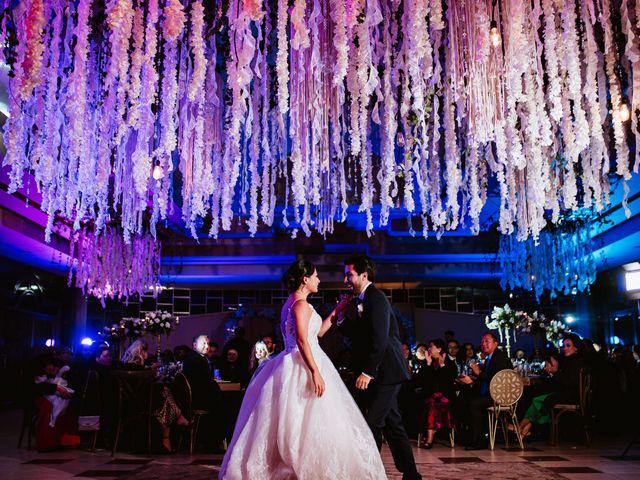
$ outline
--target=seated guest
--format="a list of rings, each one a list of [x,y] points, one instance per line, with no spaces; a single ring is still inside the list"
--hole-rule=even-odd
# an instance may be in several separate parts
[[[94,362],[92,366],[92,369],[99,371],[103,369],[110,369],[113,365],[113,360],[109,346],[104,345],[100,345],[96,350],[94,356]]]
[[[263,335],[262,340],[265,344],[269,352],[269,355],[273,355],[275,354],[277,350],[277,346],[272,335]]]
[[[218,343],[210,340],[208,344],[209,346],[206,356],[205,354],[211,370],[213,373],[216,369],[220,369],[221,361],[219,354],[219,347]]]
[[[414,384],[418,387],[419,380],[416,379],[416,377],[419,373],[422,368],[426,367],[426,354],[428,349],[428,345],[421,343],[416,344],[415,353],[412,357],[410,366],[412,371],[413,380]]]
[[[459,358],[463,365],[469,365],[477,360],[476,349],[472,343],[464,343],[462,346]]]
[[[253,345],[244,338],[246,333],[245,329],[239,326],[234,329],[234,337],[225,343],[222,354],[223,360],[227,359],[229,350],[235,349],[239,358],[236,361],[243,371],[248,372],[249,356]]]
[[[411,351],[411,347],[408,343],[404,342],[401,344],[403,357],[405,358],[408,371],[408,372],[410,376],[412,372],[413,356]]]
[[[227,350],[226,357],[221,366],[220,373],[221,378],[230,382],[241,383],[244,387],[248,380],[248,370],[244,366],[239,359],[239,353],[234,347]]]
[[[452,428],[450,401],[454,395],[454,381],[458,374],[455,363],[448,356],[445,349],[445,342],[441,339],[434,339],[429,341],[428,348],[426,352],[426,366],[420,370],[419,374],[422,378],[423,392],[426,397],[424,404],[423,420],[421,424],[423,435],[420,447],[430,449],[432,446],[435,433],[440,428]]]
[[[71,366],[73,362],[74,358],[72,350],[68,347],[59,347],[61,348],[54,349],[52,353],[54,360],[58,361],[64,366]]]
[[[402,354],[406,362],[405,364],[410,378],[402,383],[397,399],[400,412],[405,430],[410,437],[415,437],[418,432],[417,428],[418,418],[418,399],[414,382],[412,378],[414,370],[416,366],[416,358],[412,353],[410,344],[406,342],[401,342]]]
[[[146,341],[142,339],[138,339],[131,343],[131,344],[122,355],[121,360],[122,368],[128,370],[141,370],[146,368],[146,363],[149,357],[148,349],[148,345]]]
[[[494,404],[490,396],[489,389],[489,385],[494,375],[498,372],[505,369],[512,369],[512,364],[506,353],[498,349],[498,341],[493,333],[487,333],[482,337],[481,346],[482,351],[485,355],[485,360],[481,368],[477,363],[470,362],[470,367],[475,377],[475,381],[471,376],[462,374],[459,378],[460,383],[468,385],[475,384],[480,386],[477,393],[468,400],[466,405],[470,423],[470,441],[465,449],[469,450],[481,449],[487,447],[481,441],[483,430],[484,420],[487,418],[486,409]]]
[[[213,373],[206,359],[206,354],[209,349],[209,339],[207,335],[200,334],[194,337],[193,342],[193,348],[183,362],[183,372],[189,382],[192,392],[192,403],[194,409],[214,410],[219,401],[220,393],[220,389],[213,377]]]
[[[170,364],[175,362],[175,357],[173,351],[170,349],[166,349],[161,352],[161,356],[160,357],[163,365],[166,364]]]
[[[567,334],[563,341],[563,357],[559,360],[551,355],[545,363],[545,371],[551,375],[551,379],[544,383],[542,387],[549,392],[534,397],[531,403],[519,425],[520,431],[523,436],[527,436],[533,424],[546,424],[550,422],[550,413],[553,406],[560,403],[565,404],[574,404],[579,402],[580,376],[580,371],[585,367],[580,354],[581,342],[578,336],[574,334]]]
[[[201,334],[193,337],[193,348],[183,362],[183,373],[186,377],[190,385],[192,393],[192,409],[205,410],[213,414],[204,418],[205,422],[213,422],[210,426],[212,433],[211,438],[215,441],[221,441],[224,436],[224,420],[218,417],[223,416],[221,398],[221,390],[214,378],[205,354],[209,351],[209,339],[207,335]],[[208,430],[206,426],[200,429],[205,432]]]
[[[252,377],[255,372],[259,367],[261,365],[270,358],[270,354],[267,346],[264,342],[260,340],[254,346],[252,350],[249,366],[250,368],[250,376]]]
[[[70,409],[60,412],[53,423],[51,418],[55,408],[51,401],[52,395],[63,400],[71,398],[71,392],[61,384],[49,380],[55,379],[62,365],[50,355],[45,355],[37,358],[33,366],[27,374],[30,378],[28,385],[30,394],[27,402],[33,402],[36,413],[36,446],[39,451],[47,451],[59,446],[77,446],[81,442],[77,432],[77,417]],[[42,381],[43,375],[48,381]]]
[[[52,394],[45,394],[44,396],[52,405],[49,427],[54,428],[57,418],[66,411],[70,403],[70,397],[75,391],[69,388],[65,375],[71,368],[67,365],[63,365],[58,361],[54,366],[55,375],[52,376],[47,373],[35,377],[35,383],[38,384],[45,382],[57,385],[56,392]]]
[[[162,447],[165,452],[169,453],[173,451],[170,439],[171,426],[174,422],[178,425],[185,426],[190,422],[184,417],[171,392],[167,385],[162,385],[160,395],[161,400],[154,410],[154,416],[160,425],[162,434]],[[132,343],[122,356],[122,368],[129,370],[141,370],[147,368],[155,369],[159,366],[156,363],[149,366],[145,365],[148,359],[148,345],[145,340],[139,339]]]
[[[460,344],[456,339],[452,339],[447,342],[447,355],[449,359],[455,363],[458,367],[458,370],[461,364],[460,357],[459,359],[460,351]]]
[[[174,348],[174,358],[176,362],[184,362],[185,359],[189,356],[190,356],[192,351],[190,347],[186,345],[179,345],[175,347]]]

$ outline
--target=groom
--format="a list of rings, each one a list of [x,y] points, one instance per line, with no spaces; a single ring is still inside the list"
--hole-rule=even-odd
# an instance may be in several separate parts
[[[386,296],[372,284],[377,269],[370,257],[363,255],[349,257],[344,263],[344,282],[352,291],[358,303],[357,314],[345,319],[339,324],[343,333],[351,339],[354,371],[359,375],[356,380],[356,388],[367,394],[364,415],[380,450],[383,434],[390,448],[396,468],[403,473],[403,479],[421,479],[420,475],[417,471],[411,447],[398,407],[397,398],[402,383],[409,378],[406,361],[403,357],[397,322]]]

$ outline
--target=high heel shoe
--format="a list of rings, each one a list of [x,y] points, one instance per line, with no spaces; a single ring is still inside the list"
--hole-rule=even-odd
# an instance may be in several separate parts
[[[170,441],[167,439],[163,439],[161,443],[162,453],[165,454],[170,454],[174,453]],[[168,446],[167,444],[168,442]]]
[[[193,418],[192,420],[188,420],[186,417],[182,416],[181,416],[176,420],[176,424],[182,427],[186,427],[192,425],[193,423]]]

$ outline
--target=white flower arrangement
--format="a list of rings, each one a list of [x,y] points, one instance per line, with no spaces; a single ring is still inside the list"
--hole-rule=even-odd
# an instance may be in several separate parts
[[[141,321],[145,332],[153,335],[168,334],[176,328],[179,324],[179,318],[166,311],[161,311],[159,310],[154,312],[147,312]]]

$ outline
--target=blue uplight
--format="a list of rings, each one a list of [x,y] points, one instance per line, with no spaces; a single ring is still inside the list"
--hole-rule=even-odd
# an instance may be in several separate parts
[[[94,343],[93,339],[92,339],[88,337],[84,337],[81,341],[81,345],[86,346],[90,346]]]

